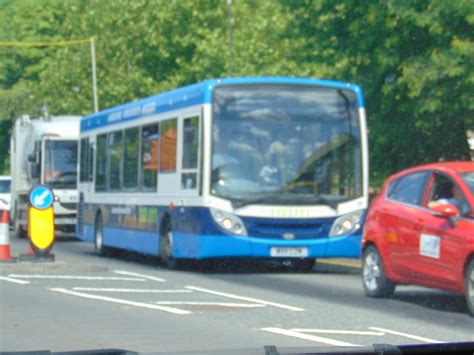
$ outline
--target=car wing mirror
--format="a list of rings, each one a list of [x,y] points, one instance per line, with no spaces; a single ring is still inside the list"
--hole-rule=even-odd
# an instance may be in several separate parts
[[[457,217],[458,217],[460,213],[458,208],[454,205],[450,204],[445,204],[441,205],[438,205],[434,207],[430,208],[434,213],[436,216],[448,218],[450,224],[452,228],[456,227],[457,223]]]

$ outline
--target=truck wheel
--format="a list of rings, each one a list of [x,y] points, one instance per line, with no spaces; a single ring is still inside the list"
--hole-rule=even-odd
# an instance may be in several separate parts
[[[21,225],[19,221],[21,216],[20,217],[19,212],[16,208],[16,210],[13,222],[13,232],[15,237],[21,239],[26,238],[27,236],[27,234]]]
[[[474,318],[474,258],[472,258],[469,263],[466,269],[465,276],[464,274],[465,291],[465,295],[468,308],[469,315]]]
[[[365,249],[363,256],[363,262],[362,279],[365,292],[367,296],[379,298],[392,296],[394,292],[396,284],[387,278],[384,271],[383,261],[382,260],[379,252],[374,246],[370,246]]]

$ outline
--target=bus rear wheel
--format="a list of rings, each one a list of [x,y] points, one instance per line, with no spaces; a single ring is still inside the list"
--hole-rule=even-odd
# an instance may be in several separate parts
[[[97,252],[101,255],[104,256],[108,254],[108,248],[104,246],[103,241],[103,223],[101,214],[99,213],[96,218],[95,226],[94,231],[94,247]]]

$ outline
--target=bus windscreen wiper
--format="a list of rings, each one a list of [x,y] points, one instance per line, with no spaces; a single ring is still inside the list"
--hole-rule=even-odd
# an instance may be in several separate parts
[[[305,205],[322,204],[326,205],[336,210],[338,204],[343,200],[335,200],[319,195],[313,195],[307,194],[303,195],[299,194],[287,194],[277,193],[275,194],[267,195],[258,197],[253,199],[234,199],[231,201],[234,208],[238,208],[253,204],[278,204],[276,205],[284,204]]]

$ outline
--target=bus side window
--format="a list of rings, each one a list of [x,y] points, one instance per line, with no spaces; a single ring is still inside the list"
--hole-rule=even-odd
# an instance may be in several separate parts
[[[138,186],[139,152],[139,127],[127,129],[126,128],[124,136],[124,152],[123,175],[123,185],[124,189],[136,189]]]
[[[89,141],[89,138],[84,138],[80,140],[80,182],[89,182],[93,181],[93,163],[94,153],[92,145]]]
[[[163,121],[161,129],[160,156],[160,171],[165,172],[171,172],[176,171],[177,133],[177,119],[173,119],[169,120]]]
[[[199,115],[194,117],[186,118],[183,122],[183,150],[182,167],[183,171],[181,175],[181,189],[196,189],[197,185],[198,152],[199,146]]]
[[[153,124],[152,125],[144,126],[142,129],[140,169],[141,171],[141,179],[140,185],[142,190],[147,191],[156,191],[157,185],[158,157],[158,151],[160,138],[159,131],[159,124]]]
[[[108,173],[109,190],[117,190],[121,189],[122,183],[122,177],[121,170],[123,155],[123,131],[116,131],[108,134]]]
[[[83,182],[87,181],[88,171],[88,162],[89,156],[88,158],[89,150],[89,138],[84,138],[80,140],[80,181]]]
[[[92,143],[88,145],[88,167],[87,171],[88,171],[87,177],[87,181],[90,182],[94,181],[93,180],[93,174],[94,156],[94,147]]]
[[[95,172],[96,176],[95,177],[95,187],[96,191],[104,191],[106,186],[106,168],[107,158],[106,154],[107,150],[107,138],[106,134],[102,134],[97,136],[97,148],[96,167]]]

